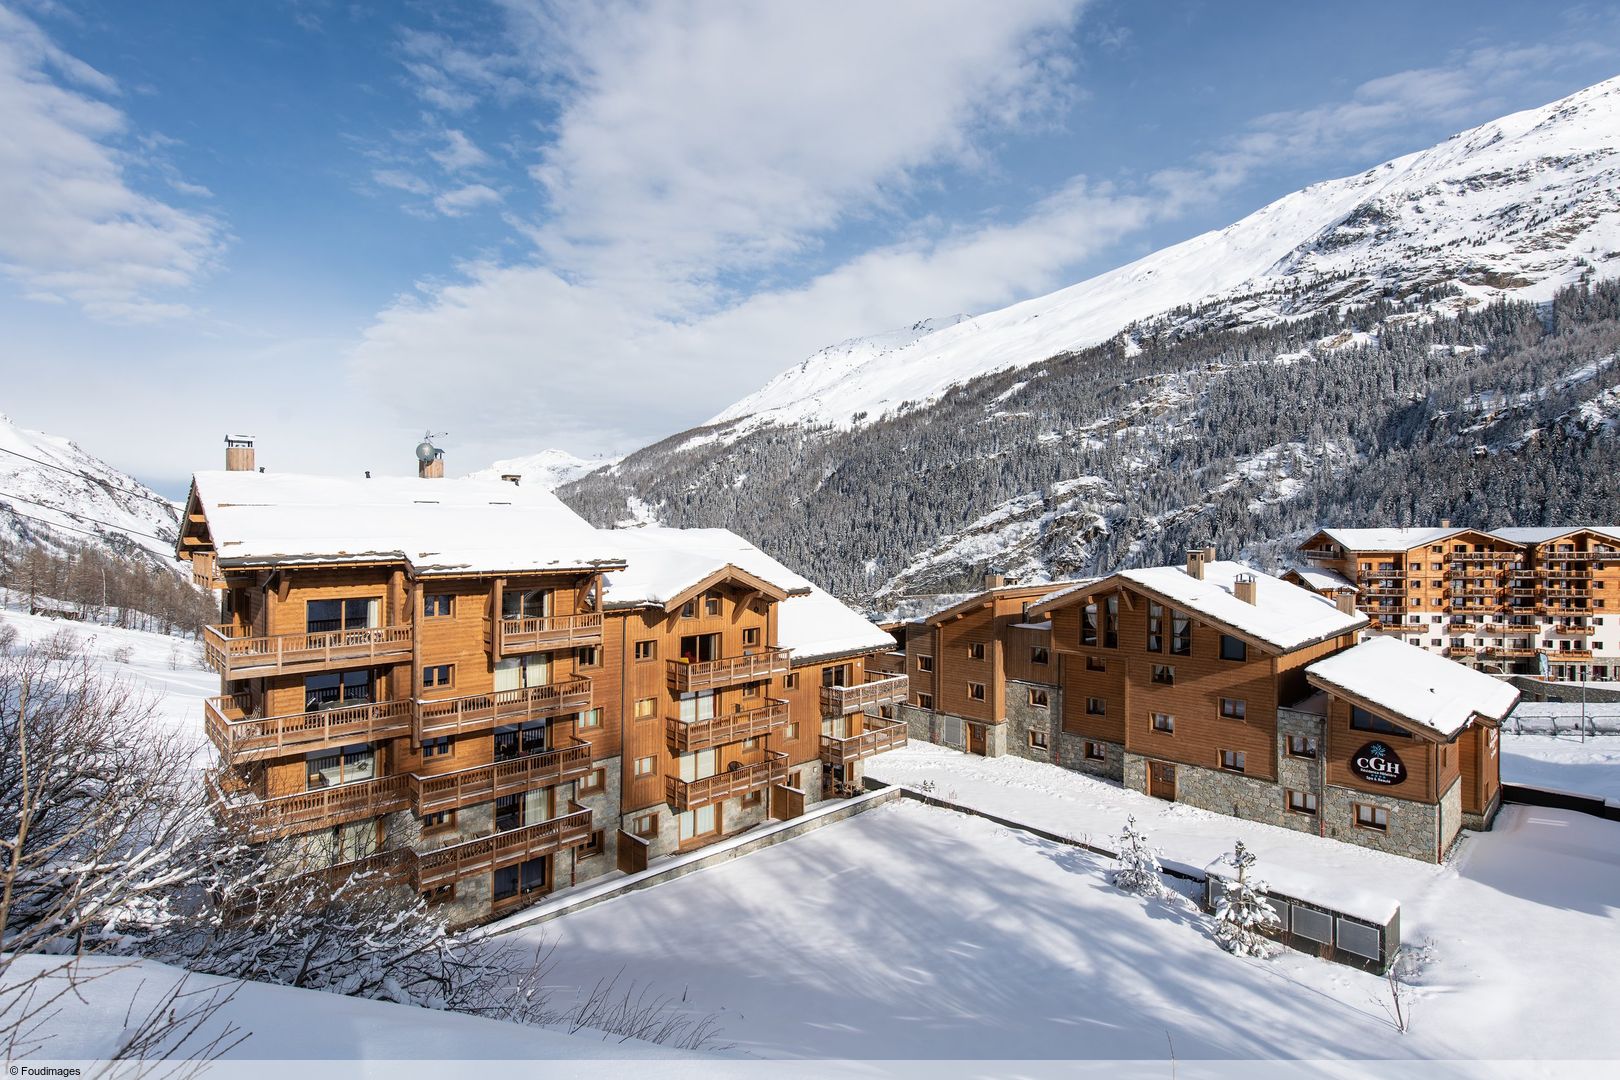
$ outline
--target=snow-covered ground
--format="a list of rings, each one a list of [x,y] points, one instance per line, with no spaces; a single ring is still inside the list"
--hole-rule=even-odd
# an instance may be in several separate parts
[[[714,1012],[738,1050],[767,1057],[1167,1059],[1170,1044],[1183,1068],[1192,1059],[1313,1058],[1608,1058],[1620,1055],[1612,971],[1620,956],[1614,903],[1620,901],[1619,826],[1560,812],[1508,809],[1495,832],[1472,841],[1453,865],[1441,869],[1414,863],[1400,880],[1375,857],[1362,867],[1405,890],[1407,939],[1434,942],[1416,994],[1414,1030],[1398,1035],[1378,1002],[1388,995],[1383,979],[1292,952],[1266,962],[1234,958],[1216,948],[1200,916],[1186,903],[1138,901],[1106,884],[1106,860],[971,816],[909,802],[893,803],[776,847],[519,932],[556,943],[563,979],[623,968],[624,977],[686,987],[685,1002],[694,1012]],[[1018,809],[1067,806],[1049,794],[1024,791]],[[1482,1075],[1498,1069],[1438,1066],[1425,1075]],[[924,772],[932,753],[907,753],[902,772]],[[1279,847],[1258,837],[1263,871],[1280,859]],[[1161,821],[1151,821],[1155,841],[1172,839]],[[982,803],[991,789],[982,782],[970,788]]]
[[[1502,739],[1502,775],[1506,782],[1590,795],[1620,803],[1620,735],[1609,734],[1589,736],[1583,741],[1576,735],[1507,735]]]

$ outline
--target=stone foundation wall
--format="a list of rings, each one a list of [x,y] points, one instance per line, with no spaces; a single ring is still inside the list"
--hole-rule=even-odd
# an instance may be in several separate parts
[[[1056,731],[1053,757],[1054,763],[1071,770],[1114,781],[1123,781],[1125,752],[1123,745],[1064,733],[1060,726]],[[1101,760],[1091,759],[1085,756],[1085,745],[1088,741],[1102,745],[1105,757]],[[1145,782],[1137,785],[1136,790],[1145,790]]]
[[[1436,861],[1440,838],[1438,807],[1341,787],[1328,786],[1321,807],[1328,837],[1376,850],[1431,862]],[[1389,825],[1386,832],[1355,825],[1354,807],[1357,803],[1379,807],[1389,812]],[[1455,795],[1460,816],[1460,789],[1454,784],[1447,797]]]
[[[1042,762],[1056,761],[1056,732],[1061,726],[1061,688],[1055,685],[1008,680],[1004,691],[1006,723],[1001,726],[1005,753]],[[1046,690],[1048,697],[1048,706],[1044,708],[1028,704],[1030,689]],[[1031,747],[1029,740],[1031,731],[1046,735],[1046,748]]]
[[[574,800],[592,811],[592,828],[603,833],[602,850],[599,854],[581,858],[577,852],[572,852],[572,881],[576,884],[599,876],[617,867],[617,836],[621,827],[620,808],[621,779],[620,757],[615,757],[593,760],[593,767],[604,769],[605,777],[602,789],[594,794],[579,795],[576,783]],[[559,872],[559,888],[564,878]]]
[[[1286,813],[1282,788],[1272,781],[1236,773],[1177,764],[1177,801],[1216,813],[1301,830],[1303,824],[1297,819],[1302,816]],[[1137,790],[1147,792],[1147,758],[1126,752],[1127,775],[1139,776]]]
[[[1468,830],[1481,831],[1488,831],[1494,823],[1494,819],[1502,804],[1502,791],[1499,786],[1491,803],[1487,806],[1482,814],[1464,813],[1463,818],[1463,828]]]

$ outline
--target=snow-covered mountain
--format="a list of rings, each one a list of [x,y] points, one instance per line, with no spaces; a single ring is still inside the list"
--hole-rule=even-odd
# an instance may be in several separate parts
[[[40,543],[60,551],[86,544],[114,554],[144,556],[172,571],[180,508],[135,480],[67,439],[19,427],[0,414],[0,538],[16,543]]]
[[[975,317],[930,323],[822,350],[714,417],[706,426],[730,426],[720,437],[729,439],[763,424],[858,426],[937,399],[948,388],[989,372],[1022,366],[1108,340],[1132,323],[1187,305],[1213,305],[1216,316],[1232,323],[1264,322],[1381,296],[1390,286],[1407,292],[1449,281],[1470,298],[1509,296],[1541,300],[1591,268],[1600,278],[1620,273],[1620,81],[1617,77],[1540,108],[1519,112],[1457,135],[1431,149],[1397,158],[1358,175],[1316,184],[1278,200],[1225,229],[1202,235],[1060,291]]]
[[[621,457],[589,459],[580,458],[560,449],[549,448],[534,454],[496,461],[488,467],[468,474],[469,478],[482,479],[497,479],[509,475],[519,475],[524,484],[537,486],[549,491],[575,480],[594,471],[617,463]]]

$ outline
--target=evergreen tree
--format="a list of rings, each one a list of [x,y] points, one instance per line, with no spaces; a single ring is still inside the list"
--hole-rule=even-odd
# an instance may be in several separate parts
[[[1117,867],[1112,876],[1114,886],[1124,892],[1147,897],[1164,897],[1172,891],[1164,884],[1158,850],[1150,844],[1145,833],[1137,829],[1134,816],[1130,816],[1118,839]]]
[[[1265,897],[1269,885],[1262,880],[1249,877],[1258,858],[1238,839],[1234,851],[1222,860],[1236,870],[1235,878],[1222,880],[1223,894],[1216,903],[1214,936],[1226,951],[1242,956],[1267,957],[1272,954],[1272,947],[1262,935],[1263,930],[1281,927],[1279,916]]]

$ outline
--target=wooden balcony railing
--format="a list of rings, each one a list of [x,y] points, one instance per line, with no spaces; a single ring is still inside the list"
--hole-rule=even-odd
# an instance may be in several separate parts
[[[521,793],[578,779],[591,772],[591,748],[589,743],[575,739],[566,746],[448,773],[424,776],[415,774],[410,776],[410,788],[418,814],[426,814],[491,800],[501,796]]]
[[[494,646],[496,658],[554,648],[566,648],[601,644],[603,639],[603,614],[597,612],[570,615],[535,617],[503,617],[495,620],[495,637]]]
[[[491,873],[500,868],[582,845],[589,840],[592,832],[592,815],[590,809],[569,802],[569,812],[549,820],[452,845],[429,852],[415,854],[411,860],[417,889],[424,891],[467,878]]]
[[[401,662],[412,660],[413,630],[410,624],[291,635],[250,636],[229,624],[205,627],[203,642],[206,661],[228,680],[286,674],[312,673]]]
[[[590,708],[592,688],[590,680],[581,678],[558,683],[446,699],[417,701],[415,736],[418,742],[430,738],[488,729],[498,724],[513,724],[583,711]]]
[[[223,812],[243,820],[252,840],[265,840],[378,816],[410,808],[411,798],[406,775],[396,775],[263,799],[243,793],[222,794],[218,780],[210,777],[210,785]]]
[[[1550,630],[1552,634],[1560,636],[1578,637],[1591,636],[1595,631],[1595,627],[1571,624],[1557,625]]]
[[[225,580],[219,572],[215,553],[198,551],[191,554],[190,562],[193,582],[199,587],[215,589],[223,589],[227,587]]]
[[[823,715],[847,715],[876,708],[883,705],[906,702],[909,695],[909,679],[906,674],[883,676],[868,676],[868,682],[854,686],[823,686],[820,693]]]
[[[768,699],[763,705],[701,720],[686,721],[673,717],[666,718],[666,736],[671,750],[676,753],[685,753],[734,743],[775,733],[786,727],[790,717],[788,701],[780,699]]]
[[[1568,660],[1589,660],[1594,658],[1594,652],[1590,649],[1579,649],[1574,648],[1568,649],[1544,650],[1549,661],[1555,663]]]
[[[677,692],[692,692],[766,680],[788,674],[791,668],[791,651],[784,649],[763,649],[755,653],[706,661],[669,660],[667,665],[668,683]]]
[[[368,703],[309,712],[268,717],[248,717],[252,698],[245,694],[212,698],[205,701],[205,731],[223,757],[232,764],[408,735],[411,731],[413,703],[407,700]]]
[[[1451,657],[1464,656],[1471,656],[1475,654],[1477,650],[1475,646],[1463,646],[1454,645],[1446,647],[1446,655]]]
[[[822,734],[820,741],[820,759],[827,766],[842,766],[907,744],[908,730],[905,722],[868,716],[863,719],[864,732],[841,738]]]
[[[683,812],[785,782],[788,770],[787,754],[781,752],[767,751],[763,760],[750,764],[740,764],[716,775],[688,782],[675,777],[666,776],[666,801],[675,812]]]

